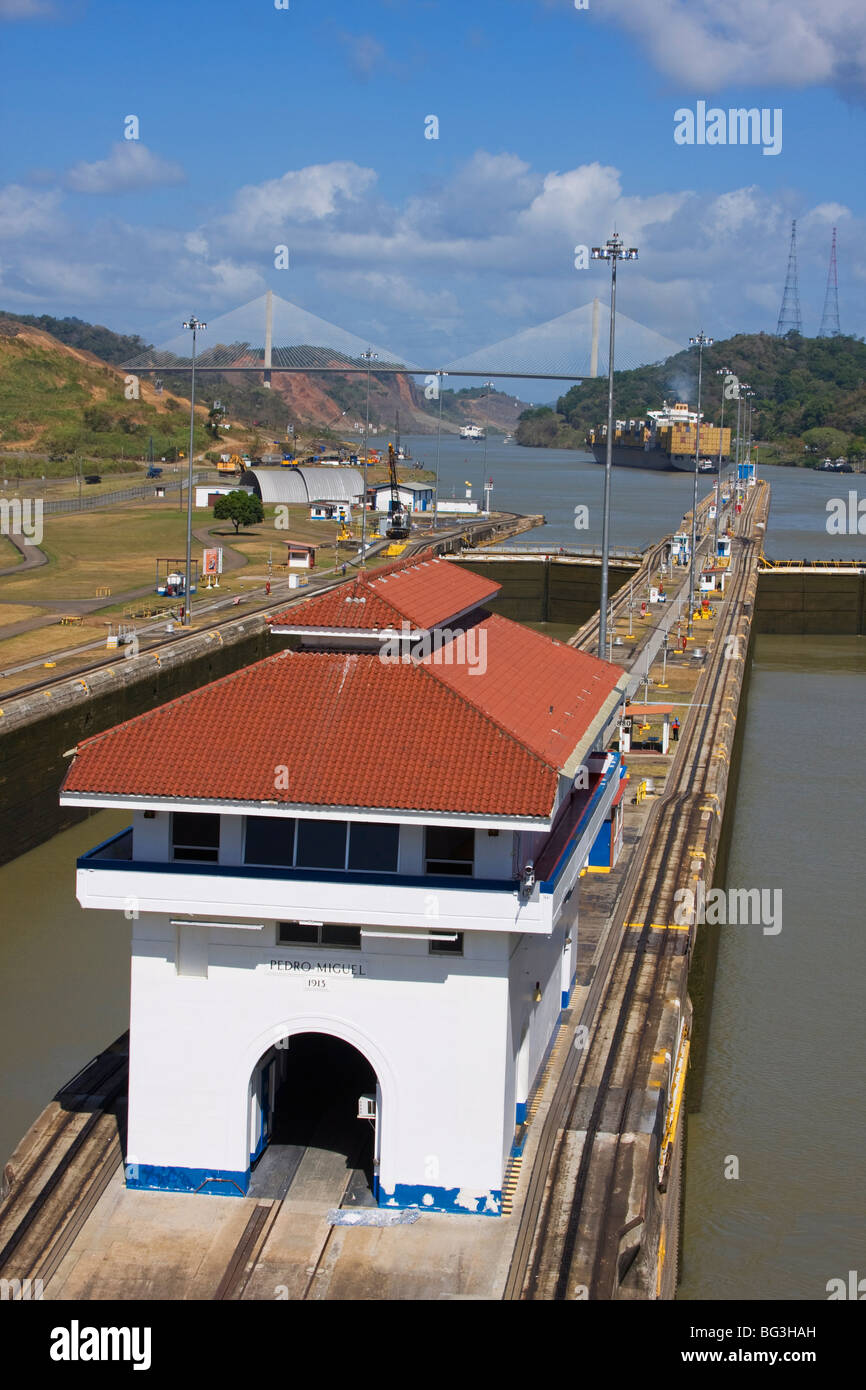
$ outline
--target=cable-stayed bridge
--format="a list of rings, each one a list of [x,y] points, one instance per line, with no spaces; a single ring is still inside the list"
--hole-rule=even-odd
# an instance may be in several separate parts
[[[265,373],[268,381],[270,372],[364,372],[483,377],[487,376],[571,381],[608,373],[609,307],[597,299],[532,328],[525,330],[449,362],[418,363],[392,348],[373,343],[270,292],[210,321],[196,357],[196,371]],[[615,365],[621,370],[658,362],[679,351],[682,345],[617,312]],[[129,372],[191,370],[191,334],[185,332],[123,364]]]

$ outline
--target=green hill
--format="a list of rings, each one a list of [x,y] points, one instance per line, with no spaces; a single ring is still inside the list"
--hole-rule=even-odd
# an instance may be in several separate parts
[[[808,338],[792,333],[781,339],[767,334],[734,336],[703,351],[702,413],[707,421],[719,424],[724,369],[729,370],[756,392],[752,401],[753,437],[761,443],[762,461],[812,466],[824,455],[854,457],[866,455],[866,343],[854,337]],[[607,378],[584,380],[559,399],[555,410],[545,406],[523,413],[516,436],[520,444],[548,447],[583,447],[586,430],[607,420]],[[694,408],[697,396],[697,352],[688,349],[658,364],[614,374],[614,409],[616,418],[641,418],[650,409],[660,408],[663,400],[685,400]],[[736,402],[726,401],[725,425],[736,425]]]
[[[138,399],[127,399],[125,372],[96,358],[86,349],[61,344],[43,330],[2,316],[0,320],[0,450],[4,455],[37,457],[45,461],[48,474],[69,469],[69,458],[128,461],[145,458],[151,434],[156,457],[173,458],[188,447],[189,403],[167,392],[158,395],[148,380],[140,379]],[[202,421],[196,432],[196,446],[207,449],[210,442]]]

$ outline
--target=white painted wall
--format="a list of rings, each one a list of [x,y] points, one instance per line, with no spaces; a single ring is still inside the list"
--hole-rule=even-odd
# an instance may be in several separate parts
[[[175,931],[163,917],[147,916],[134,923],[128,1163],[244,1171],[249,1163],[250,1077],[262,1054],[281,1037],[300,1031],[327,1031],[357,1046],[374,1066],[382,1089],[380,1182],[387,1193],[398,1183],[464,1188],[475,1196],[501,1187],[503,1157],[512,1135],[503,1131],[509,967],[506,936],[467,933],[464,958],[430,957],[426,944],[372,940],[361,952],[276,946],[273,923],[260,937],[230,942],[211,929],[207,978],[177,973]],[[328,977],[326,990],[307,990],[305,975],[269,974],[268,963],[272,959],[325,959],[365,965],[365,978]]]

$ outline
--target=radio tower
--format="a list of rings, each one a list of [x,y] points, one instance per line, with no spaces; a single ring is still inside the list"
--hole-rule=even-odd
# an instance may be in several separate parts
[[[796,242],[796,218],[792,223],[792,227],[786,279],[781,307],[777,325],[776,336],[783,336],[791,330],[801,334],[802,330],[799,296]]]
[[[823,311],[819,336],[823,338],[827,336],[839,336],[841,332],[839,318],[837,271],[836,244],[836,226],[832,233],[831,253]]]

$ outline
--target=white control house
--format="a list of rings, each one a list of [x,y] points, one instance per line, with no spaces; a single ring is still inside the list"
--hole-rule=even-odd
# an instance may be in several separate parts
[[[504,1168],[574,984],[580,875],[616,853],[625,771],[620,754],[608,751],[627,684],[622,669],[484,610],[500,586],[428,552],[295,605],[271,621],[274,632],[291,636],[294,646],[81,743],[60,792],[65,806],[128,808],[132,826],[78,860],[77,894],[82,907],[125,912],[132,922],[128,1184],[143,1188],[231,1195],[246,1194],[280,1137],[297,1137],[302,1116],[313,1117],[304,1142],[334,1145],[340,1124],[351,1133],[346,1165],[367,1172],[371,1204],[499,1215]]]

